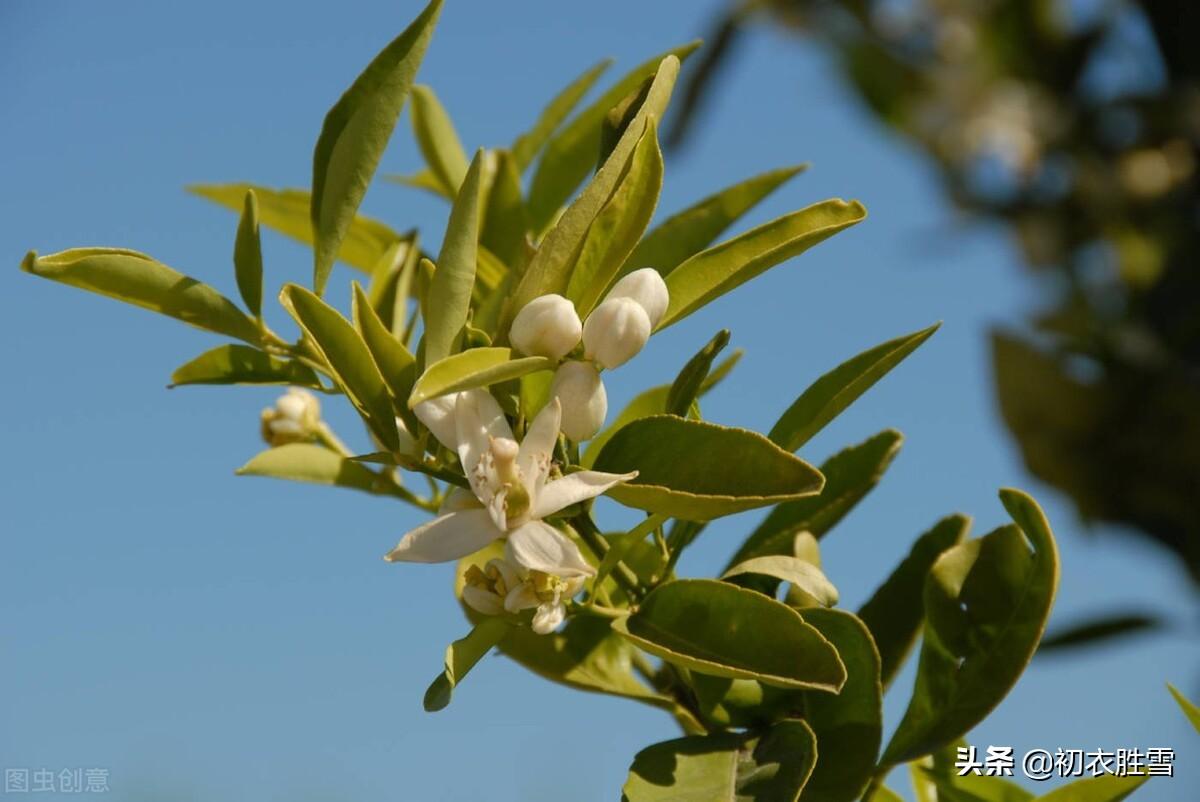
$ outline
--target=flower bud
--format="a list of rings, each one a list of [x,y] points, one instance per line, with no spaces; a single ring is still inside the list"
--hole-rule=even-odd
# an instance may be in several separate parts
[[[598,372],[594,366],[586,362],[568,361],[559,366],[555,374],[551,389],[551,397],[559,399],[561,406],[561,417],[560,430],[570,439],[577,442],[589,439],[597,433],[604,422],[607,410],[607,400],[605,388]]]
[[[261,432],[264,440],[274,447],[289,443],[302,442],[312,439],[320,424],[320,405],[316,396],[306,390],[292,387],[278,399],[274,407],[265,409],[261,414]]]
[[[610,290],[605,299],[622,298],[629,298],[637,302],[647,313],[652,329],[658,325],[666,311],[669,303],[669,295],[667,287],[660,273],[652,268],[642,268],[628,274],[619,280]]]
[[[635,300],[625,297],[606,299],[590,313],[584,327],[583,336],[585,355],[605,368],[614,368],[628,361],[642,349],[650,336],[651,322],[646,310]]]
[[[560,359],[568,353],[579,343],[582,331],[582,325],[572,303],[560,295],[550,294],[535,298],[520,310],[513,321],[509,335],[510,340],[515,348],[526,355],[547,357],[556,360]]]

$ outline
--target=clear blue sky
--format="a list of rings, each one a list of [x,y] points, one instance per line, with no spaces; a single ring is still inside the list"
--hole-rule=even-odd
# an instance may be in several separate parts
[[[172,368],[216,342],[201,332],[17,272],[24,251],[113,244],[139,249],[232,293],[233,215],[182,192],[188,182],[247,180],[275,186],[307,185],[313,144],[324,113],[367,61],[418,12],[417,2],[101,3],[8,0],[0,5],[0,109],[0,254],[0,334],[6,371],[0,419],[3,556],[0,560],[0,765],[7,767],[107,767],[114,798],[125,800],[614,800],[635,750],[677,733],[660,712],[547,684],[499,658],[479,665],[446,712],[422,713],[420,695],[440,667],[444,645],[467,629],[450,591],[450,567],[390,566],[379,558],[419,516],[396,503],[340,491],[233,477],[233,469],[259,450],[257,415],[272,391],[164,388]],[[670,156],[660,210],[669,211],[753,172],[805,160],[815,166],[765,205],[755,222],[829,196],[859,197],[872,212],[868,221],[669,330],[608,382],[614,408],[647,384],[661,381],[718,328],[727,325],[748,356],[705,408],[715,421],[764,428],[812,378],[864,347],[942,319],[935,338],[803,450],[811,462],[890,425],[906,432],[906,446],[880,489],[825,542],[826,567],[853,610],[928,524],[953,509],[974,514],[979,534],[1004,520],[995,488],[1012,484],[1035,491],[1058,531],[1065,565],[1055,620],[1130,605],[1166,610],[1194,627],[1190,588],[1172,561],[1109,530],[1087,533],[1062,498],[1027,476],[993,409],[985,336],[989,323],[1018,323],[1031,293],[1004,232],[955,224],[927,167],[851,102],[822,54],[766,32],[748,45],[690,150]],[[449,0],[420,77],[442,96],[468,147],[508,143],[561,85],[603,55],[624,66],[702,33],[718,3],[502,3]],[[1153,782],[1137,800],[1185,800],[1196,787],[1200,747],[1162,687],[1168,678],[1195,693],[1200,653],[1190,632],[1176,632],[1073,658],[1037,661],[1003,707],[970,736],[973,743],[1050,748],[1176,747],[1181,778]],[[401,229],[416,225],[439,241],[444,206],[411,190],[380,183],[368,195],[364,210]],[[716,571],[756,518],[752,513],[715,524],[682,561],[685,573]],[[269,282],[307,279],[311,262],[305,250],[272,235],[265,243]],[[382,167],[398,173],[420,166],[404,121]],[[888,700],[889,725],[899,720],[912,678],[906,674]],[[331,415],[349,438],[359,434],[341,409]]]

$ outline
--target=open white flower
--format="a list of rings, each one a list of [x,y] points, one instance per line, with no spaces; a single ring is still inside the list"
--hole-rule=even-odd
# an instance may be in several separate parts
[[[636,477],[636,473],[620,475],[585,470],[551,480],[551,455],[559,433],[561,406],[555,398],[533,420],[522,443],[518,446],[501,408],[487,390],[473,389],[457,394],[454,415],[456,438],[454,444],[442,442],[456,450],[475,500],[472,504],[465,493],[452,494],[442,515],[406,533],[397,546],[384,557],[389,561],[444,562],[470,555],[498,538],[507,537],[506,551],[511,561],[527,571],[534,571],[565,579],[594,575],[594,570],[571,539],[541,520],[575,503],[598,496],[615,485]],[[444,420],[430,430],[441,439],[438,429],[445,430]]]

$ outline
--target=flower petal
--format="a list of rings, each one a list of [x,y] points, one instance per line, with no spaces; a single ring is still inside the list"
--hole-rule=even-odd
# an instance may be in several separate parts
[[[424,401],[416,405],[413,409],[413,413],[429,430],[438,441],[451,450],[457,452],[458,440],[455,412],[459,393],[453,393]]]
[[[460,559],[479,550],[503,534],[495,525],[486,510],[476,509],[447,513],[406,533],[397,546],[384,557],[389,562],[400,561],[430,563],[443,562]]]
[[[572,504],[598,496],[617,484],[631,480],[637,476],[637,471],[622,475],[592,471],[580,471],[552,481],[545,485],[536,498],[532,514],[534,518],[542,518],[551,515]]]
[[[443,500],[438,510],[439,515],[448,513],[481,508],[481,502],[471,491],[461,487],[453,487]]]
[[[519,449],[517,464],[530,497],[535,499],[549,471],[552,453],[557,441],[561,418],[561,403],[555,396],[535,417],[528,429]]]
[[[457,450],[463,470],[479,496],[473,476],[482,456],[489,451],[491,437],[513,439],[511,430],[500,406],[486,389],[477,389],[462,391],[458,396],[455,413],[457,428]]]
[[[462,596],[464,603],[476,611],[486,615],[498,615],[503,614],[505,610],[503,602],[498,595],[479,587],[468,585],[462,588]]]
[[[543,635],[549,634],[558,628],[565,619],[565,605],[558,603],[545,603],[538,606],[531,623],[531,627],[535,633]]]
[[[574,542],[554,528],[539,520],[532,520],[510,532],[506,545],[506,558],[528,570],[535,570],[561,577],[593,576],[596,570],[587,562]]]
[[[503,605],[506,610],[513,613],[539,606],[540,602],[529,583],[524,582],[513,587],[505,597]]]

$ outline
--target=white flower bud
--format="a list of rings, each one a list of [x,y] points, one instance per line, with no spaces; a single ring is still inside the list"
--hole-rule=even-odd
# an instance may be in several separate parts
[[[636,301],[647,312],[652,330],[660,322],[669,305],[669,295],[667,287],[660,273],[652,268],[642,268],[626,275],[612,287],[605,299],[626,297]]]
[[[568,353],[579,343],[582,332],[582,325],[572,303],[560,295],[548,294],[536,298],[523,307],[516,316],[510,329],[509,338],[515,348],[526,355],[547,357],[556,360],[560,359]]]
[[[316,396],[305,390],[293,387],[278,399],[274,407],[265,409],[261,414],[261,430],[264,440],[273,446],[309,440],[314,436],[320,424],[320,405]]]
[[[557,397],[561,405],[561,418],[560,429],[571,440],[578,442],[590,439],[599,431],[605,420],[607,409],[606,391],[598,371],[592,364],[578,361],[569,361],[562,364],[556,371],[551,389],[551,398]]]
[[[647,312],[639,303],[629,297],[608,298],[591,312],[584,326],[583,336],[585,355],[605,368],[616,368],[629,360],[643,348],[651,333],[651,322]]]

